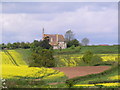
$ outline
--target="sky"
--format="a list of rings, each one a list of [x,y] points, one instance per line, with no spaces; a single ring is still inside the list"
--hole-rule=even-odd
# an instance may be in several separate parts
[[[87,38],[90,40],[90,44],[117,44],[118,42],[118,3],[112,2],[106,2],[108,3],[102,2],[15,2],[5,2],[1,4],[0,5],[2,5],[2,12],[0,12],[0,17],[2,17],[2,19],[0,19],[0,22],[2,22],[2,42],[4,43],[23,42],[21,41],[27,42],[31,42],[35,40],[40,40],[42,37],[42,29],[44,28],[46,34],[60,34],[65,35],[66,30],[71,30],[75,33],[75,38],[81,42],[82,38]]]

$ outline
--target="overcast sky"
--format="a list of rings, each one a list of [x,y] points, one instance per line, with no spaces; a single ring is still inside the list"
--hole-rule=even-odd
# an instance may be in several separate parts
[[[39,40],[42,38],[42,29],[44,26],[45,32],[45,33],[50,34],[62,34],[64,35],[67,30],[71,29],[75,34],[75,38],[76,38],[80,41],[85,37],[89,38],[90,40],[90,44],[114,44],[118,43],[118,3],[112,3],[114,2],[108,3],[103,2],[105,3],[98,2],[94,3],[90,2],[88,3],[78,2],[74,3],[66,2],[60,2],[56,3],[52,2],[47,3],[37,2],[36,3],[30,2],[19,2],[15,3],[2,3],[2,23],[3,29],[2,38],[4,43],[6,43],[11,42],[11,43],[19,41],[19,42],[23,41],[27,42],[31,42],[36,39]]]

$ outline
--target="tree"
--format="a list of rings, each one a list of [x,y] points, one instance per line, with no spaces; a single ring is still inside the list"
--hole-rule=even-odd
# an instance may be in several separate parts
[[[43,67],[54,67],[55,65],[55,61],[53,57],[53,50],[50,48],[52,47],[49,43],[49,39],[47,36],[46,39],[45,37],[43,41],[39,41],[35,40],[34,41],[31,45],[32,54],[31,57],[33,61],[32,62],[30,65],[30,66]]]
[[[83,38],[82,41],[82,45],[87,46],[89,42],[89,39],[87,38]]]
[[[5,43],[2,43],[1,48],[1,49],[5,49],[7,47]]]
[[[8,49],[12,49],[12,44],[11,43],[7,43],[7,47]]]
[[[46,39],[45,37],[43,41],[39,41],[35,40],[34,41],[31,45],[31,49],[34,49],[36,47],[40,47],[44,49],[51,49],[53,47],[49,44],[49,40],[47,36]]]
[[[6,44],[4,43],[3,42],[0,46],[1,49],[5,49],[6,48]]]
[[[74,33],[70,30],[68,30],[65,34],[65,36],[66,42],[70,41],[74,39]]]
[[[33,62],[29,65],[31,66],[42,67],[54,67],[55,65],[55,61],[53,57],[53,51],[52,50],[44,49],[40,48],[42,47],[36,47],[32,54],[32,58]]]
[[[45,39],[44,40],[40,42],[40,46],[44,49],[49,49],[53,47],[49,44],[49,37],[45,37]]]
[[[80,45],[78,40],[76,39],[72,39],[74,40],[68,41],[67,46],[68,47],[70,47],[74,45],[75,47]]]

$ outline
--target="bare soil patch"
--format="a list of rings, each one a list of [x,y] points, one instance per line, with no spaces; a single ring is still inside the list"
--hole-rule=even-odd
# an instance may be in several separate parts
[[[57,67],[51,68],[57,70],[58,70],[65,73],[65,75],[69,78],[73,78],[79,76],[84,76],[90,74],[94,74],[102,72],[109,69],[111,67],[109,66],[80,66],[78,67]]]

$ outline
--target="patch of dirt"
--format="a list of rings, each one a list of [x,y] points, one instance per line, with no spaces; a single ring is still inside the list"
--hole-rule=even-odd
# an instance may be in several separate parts
[[[90,74],[94,74],[102,72],[109,69],[111,67],[109,66],[80,66],[78,67],[57,67],[51,68],[57,70],[58,70],[65,73],[65,75],[69,78],[73,78],[79,76],[84,76]]]

